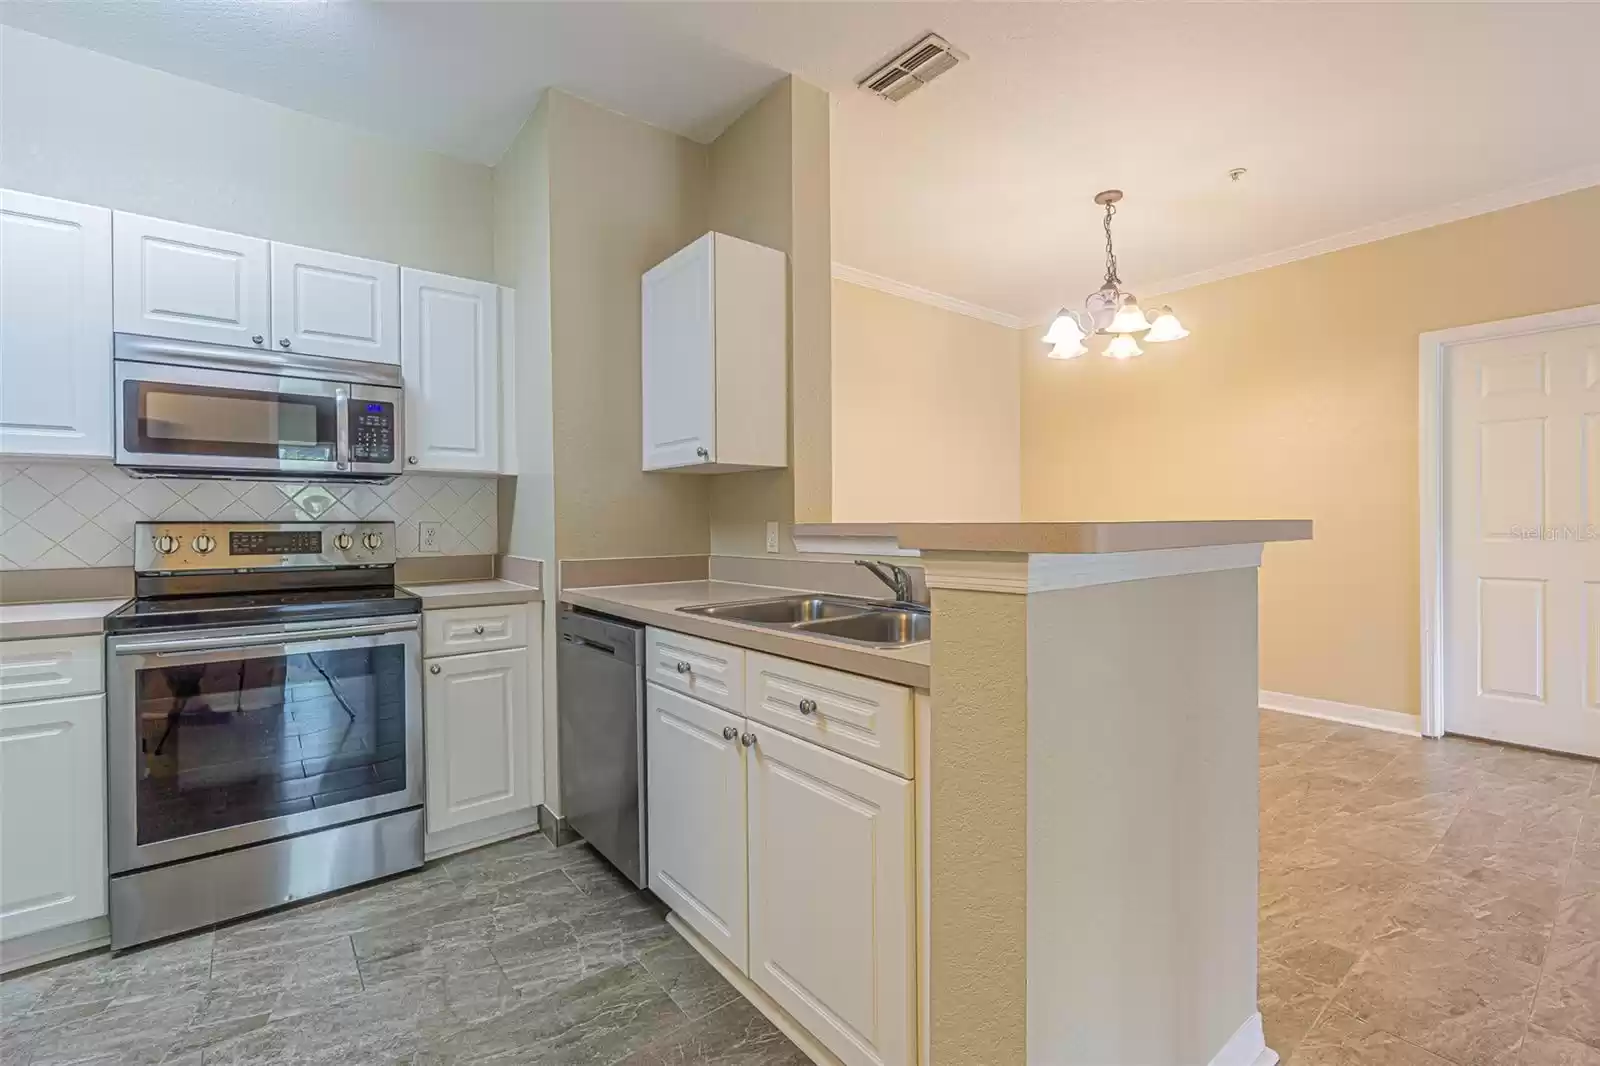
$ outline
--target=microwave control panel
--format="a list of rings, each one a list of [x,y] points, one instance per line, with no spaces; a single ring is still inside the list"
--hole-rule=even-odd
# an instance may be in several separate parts
[[[350,432],[351,458],[353,462],[391,464],[395,457],[395,403],[354,399],[351,403]]]

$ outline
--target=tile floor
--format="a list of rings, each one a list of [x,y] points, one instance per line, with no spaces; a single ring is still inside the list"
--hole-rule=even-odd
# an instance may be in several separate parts
[[[0,982],[0,1063],[11,1066],[50,1064],[228,1066],[463,1066],[474,1063],[803,1066],[805,1059],[662,922],[660,905],[633,891],[582,845],[555,850],[535,836],[446,860],[422,873],[124,956],[96,955]],[[1264,712],[1262,719],[1261,1003],[1269,1044],[1295,1066],[1600,1066],[1600,788],[1595,764],[1460,740],[1432,742]]]

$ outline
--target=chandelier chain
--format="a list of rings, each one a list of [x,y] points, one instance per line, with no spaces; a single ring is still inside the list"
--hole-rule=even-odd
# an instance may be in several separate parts
[[[1120,290],[1120,280],[1117,269],[1117,264],[1112,237],[1112,221],[1115,210],[1115,203],[1106,203],[1105,208],[1104,228],[1106,237],[1106,251],[1107,267],[1105,280],[1106,284]]]

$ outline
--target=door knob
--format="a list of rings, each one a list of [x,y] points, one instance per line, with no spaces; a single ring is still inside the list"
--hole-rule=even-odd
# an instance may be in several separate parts
[[[438,664],[434,664],[430,666],[430,673],[436,675],[441,672],[441,668]]]
[[[291,343],[289,339],[285,338],[281,338],[279,341],[280,348],[288,349]]]
[[[676,671],[681,674],[689,674],[692,670],[692,666],[689,662],[683,661],[679,661],[676,665]]]
[[[756,743],[756,735],[752,733],[744,733],[740,738],[742,745],[748,748],[753,747]]]
[[[799,700],[798,708],[801,714],[808,715],[815,713],[818,708],[816,701],[808,698]]]
[[[737,738],[739,732],[736,727],[730,726],[725,726],[722,730],[722,735],[725,740],[733,740]]]

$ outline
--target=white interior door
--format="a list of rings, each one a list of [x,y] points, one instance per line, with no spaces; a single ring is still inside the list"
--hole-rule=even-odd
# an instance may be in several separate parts
[[[1446,731],[1600,757],[1600,325],[1458,344],[1447,350],[1445,593],[1447,666],[1444,717]]]

